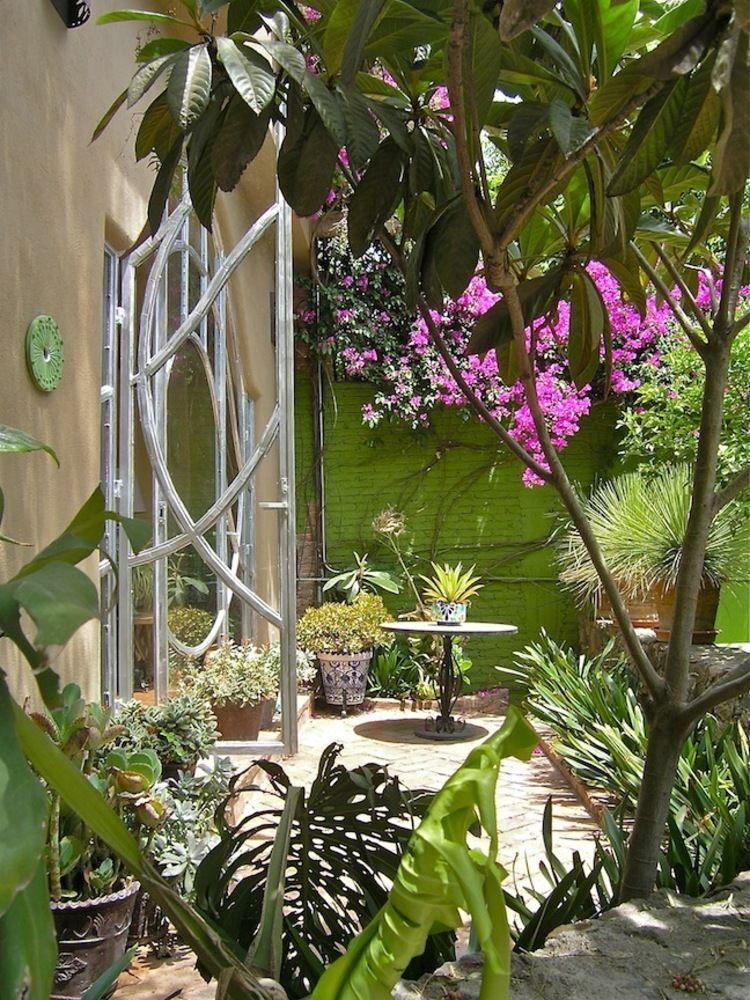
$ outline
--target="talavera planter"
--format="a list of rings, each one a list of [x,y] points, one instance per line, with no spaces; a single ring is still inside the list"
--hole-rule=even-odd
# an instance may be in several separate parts
[[[433,621],[440,624],[460,625],[466,622],[467,617],[468,603],[452,601],[447,601],[437,600],[431,606],[431,613]]]
[[[374,652],[370,649],[356,654],[318,654],[326,701],[329,705],[341,706],[344,711],[349,707],[362,704],[365,699],[369,667]]]

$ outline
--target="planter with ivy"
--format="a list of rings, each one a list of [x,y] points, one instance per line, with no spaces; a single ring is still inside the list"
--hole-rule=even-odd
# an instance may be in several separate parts
[[[278,690],[278,677],[265,652],[249,644],[238,644],[226,637],[217,649],[209,652],[202,664],[188,664],[182,674],[181,683],[183,690],[209,702],[216,719],[217,728],[222,740],[248,742],[258,738],[269,701],[274,701]]]
[[[375,647],[388,644],[390,640],[380,626],[391,619],[381,598],[372,594],[362,593],[351,604],[331,602],[307,610],[298,624],[298,643],[304,650],[318,657],[326,701],[329,705],[340,706],[344,713],[348,707],[361,705],[365,699],[369,669]]]
[[[139,883],[128,876],[119,859],[65,803],[55,790],[47,789],[49,812],[46,858],[50,900],[58,943],[58,957],[51,1000],[80,1000],[92,984],[124,955]],[[110,712],[96,704],[86,704],[77,685],[71,684],[64,689],[60,707],[49,713],[32,713],[31,717],[80,771],[98,789],[145,849],[166,816],[165,808],[152,791],[161,774],[159,760],[152,751],[129,753],[122,750],[106,750],[123,731],[113,723]],[[114,985],[102,995],[109,998],[115,990]]]

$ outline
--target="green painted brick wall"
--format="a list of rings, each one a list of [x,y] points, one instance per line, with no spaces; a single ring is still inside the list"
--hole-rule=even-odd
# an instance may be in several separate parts
[[[373,517],[389,505],[406,513],[408,539],[425,572],[430,558],[476,564],[486,584],[469,611],[473,618],[512,623],[518,627],[518,635],[504,639],[472,639],[466,650],[473,660],[472,687],[492,686],[494,664],[506,662],[545,628],[555,638],[578,644],[578,614],[569,596],[557,583],[550,548],[543,543],[562,515],[559,502],[550,487],[528,489],[521,484],[521,466],[497,448],[495,437],[476,420],[467,420],[452,410],[437,413],[434,431],[421,433],[394,423],[371,430],[362,425],[360,410],[372,396],[372,387],[359,383],[336,383],[325,395],[325,449],[326,525],[329,563],[338,570],[351,565],[352,551],[369,552],[373,565],[394,569],[389,551],[380,544],[370,528]],[[570,476],[585,487],[611,467],[615,459],[614,410],[602,405],[583,424],[581,432],[563,454]],[[310,472],[313,444],[310,383],[300,374],[297,390],[297,453],[300,529],[314,487]],[[394,612],[405,610],[411,604],[404,596],[387,601]]]

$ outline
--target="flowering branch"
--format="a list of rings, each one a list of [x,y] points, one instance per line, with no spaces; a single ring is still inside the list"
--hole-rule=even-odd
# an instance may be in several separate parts
[[[692,345],[701,357],[705,357],[706,342],[698,337],[689,319],[676,301],[659,275],[634,241],[630,244],[640,265],[654,286],[661,295],[682,327]]]

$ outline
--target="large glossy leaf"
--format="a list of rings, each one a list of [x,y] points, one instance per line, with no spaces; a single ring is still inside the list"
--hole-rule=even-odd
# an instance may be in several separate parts
[[[52,914],[50,907],[45,862],[40,860],[33,878],[24,888],[17,893],[10,907],[0,918],[0,983],[3,997],[9,1000],[50,1000],[57,957],[57,945]]]
[[[346,87],[351,84],[362,60],[363,51],[369,35],[382,18],[388,0],[372,0],[368,3],[361,3],[356,0],[338,0],[327,22],[324,38],[324,50],[328,72],[332,74],[341,73],[342,82]]]
[[[440,217],[428,236],[424,254],[434,256],[437,273],[441,283],[450,297],[456,299],[462,294],[476,271],[479,255],[479,241],[467,212],[463,198],[458,198]]]
[[[114,117],[119,108],[125,104],[128,94],[128,90],[126,87],[114,100],[97,124],[95,128],[90,141],[93,142],[102,134]]]
[[[628,247],[622,256],[607,256],[600,258],[602,262],[616,279],[625,299],[633,304],[641,316],[645,316],[646,310],[646,298],[645,291],[641,282],[639,265],[632,248]]]
[[[496,31],[488,19],[480,12],[471,17],[467,57],[470,67],[472,85],[466,96],[470,95],[478,127],[482,127],[486,121],[493,101],[499,75],[503,65],[503,47]]]
[[[673,161],[677,164],[684,164],[698,157],[707,147],[716,131],[719,117],[719,99],[711,80],[713,61],[708,59],[691,75],[687,86],[681,111],[670,146],[670,151]]]
[[[744,31],[739,33],[731,65],[731,70],[721,92],[722,116],[722,125],[713,158],[712,182],[709,191],[711,195],[732,194],[740,190],[750,174],[750,65],[750,36]],[[717,66],[721,57],[721,51],[717,57]]]
[[[498,833],[495,798],[501,760],[511,756],[527,761],[539,739],[514,706],[510,708],[500,731],[471,751],[465,762],[436,795],[426,815],[409,842],[386,903],[377,916],[351,944],[345,955],[328,968],[313,994],[313,1000],[388,1000],[404,969],[415,955],[421,954],[433,926],[458,927],[462,924],[461,910],[470,912],[473,934],[485,957],[480,1000],[506,1000],[510,982],[510,938],[502,886],[505,873],[497,861]],[[470,848],[466,836],[478,822],[489,841],[487,852]]]
[[[135,147],[136,159],[140,161],[154,152],[161,162],[168,156],[169,152],[180,137],[181,133],[179,126],[175,123],[168,104],[165,90],[150,104],[143,116],[136,136]]]
[[[281,920],[281,945],[280,980],[291,998],[307,997],[326,967],[344,952],[346,944],[381,910],[399,866],[399,860],[416,822],[425,812],[432,795],[428,792],[408,792],[381,764],[370,763],[348,770],[336,761],[342,746],[334,743],[323,752],[316,777],[308,793],[291,785],[282,767],[275,762],[257,761],[270,785],[271,799],[267,782],[239,793],[252,797],[243,803],[244,818],[236,825],[225,823],[220,829],[220,842],[199,867],[195,883],[198,906],[241,950],[262,959],[260,967],[273,968],[275,961],[269,930],[274,921]],[[432,969],[453,951],[450,936],[443,935],[431,945]],[[298,804],[290,827],[286,807],[292,795]],[[283,860],[275,843],[276,835],[288,845]],[[277,895],[283,891],[283,908]]]
[[[605,317],[605,310],[597,289],[587,272],[580,270],[572,272],[570,280],[570,312],[568,342],[568,361],[571,375],[577,387],[581,388],[591,380],[599,361],[599,348],[604,331]]]
[[[170,68],[178,57],[177,54],[167,54],[146,63],[138,69],[134,75],[128,88],[127,104],[129,108],[135,105],[148,91],[165,71]]]
[[[0,453],[13,453],[20,454],[41,451],[47,452],[59,467],[59,461],[56,454],[52,448],[23,431],[0,423]]]
[[[347,224],[349,244],[355,257],[362,256],[374,235],[390,217],[395,207],[401,183],[403,156],[393,140],[387,138],[380,146],[351,197],[347,215]]]
[[[242,98],[256,114],[260,114],[273,98],[275,92],[276,78],[268,61],[259,53],[248,47],[237,44],[231,39],[219,36],[217,42],[218,57],[224,66],[236,90]]]
[[[96,20],[96,24],[103,24],[127,21],[146,21],[161,25],[193,27],[192,23],[169,14],[131,9],[114,11],[100,15]]]
[[[639,0],[591,0],[591,5],[594,24],[594,34],[600,83],[610,78],[618,61],[628,45],[635,18],[638,12]]]
[[[211,89],[212,73],[211,59],[206,45],[198,45],[189,49],[177,56],[172,69],[167,91],[169,105],[175,120],[182,129],[187,129],[202,115],[208,104]]]
[[[148,220],[148,225],[152,235],[156,235],[161,225],[175,174],[183,151],[184,135],[180,129],[177,137],[164,158],[162,160],[149,199],[147,214]],[[169,104],[169,94],[167,98]]]
[[[38,781],[27,765],[15,734],[12,704],[4,677],[0,672],[0,915],[5,913],[11,905],[17,893],[29,885],[36,873],[43,853],[46,837],[47,807],[45,795]]]
[[[99,602],[98,591],[89,577],[75,567],[63,562],[49,562],[33,573],[15,582],[14,593],[15,601],[25,610],[37,626],[33,644],[38,648],[63,646],[81,626],[99,614]]]
[[[346,125],[346,147],[349,158],[350,164],[357,169],[367,162],[378,147],[380,136],[379,129],[366,101],[360,94],[352,91],[344,95],[343,106]]]
[[[569,105],[559,99],[554,99],[550,104],[548,110],[550,128],[561,150],[566,157],[580,147],[591,133],[586,118],[574,116]]]
[[[592,125],[599,125],[612,118],[621,111],[632,98],[647,91],[653,83],[652,77],[640,71],[639,62],[634,60],[609,79],[594,94],[588,106],[589,119]]]
[[[278,159],[278,176],[282,193],[294,210],[301,216],[309,216],[321,207],[331,186],[338,155],[338,146],[331,136],[314,108],[309,108],[305,115],[303,128],[299,136],[290,139],[289,134],[282,144]]]
[[[549,178],[561,156],[554,140],[542,139],[527,146],[520,160],[508,172],[498,190],[495,205],[495,217],[498,229],[502,230],[519,204]],[[552,197],[551,191],[547,199]]]
[[[656,168],[664,157],[673,138],[680,117],[688,81],[681,79],[668,84],[642,108],[628,141],[620,156],[620,162],[608,185],[607,192],[611,195],[623,194],[639,186]]]
[[[148,62],[159,57],[180,52],[189,47],[190,43],[182,39],[167,37],[157,37],[144,44],[136,53],[136,57],[139,62]]]
[[[212,148],[214,174],[219,188],[224,191],[233,190],[247,166],[259,152],[268,135],[270,112],[268,108],[260,115],[256,115],[237,94],[230,101]]]

